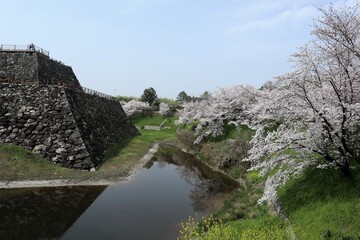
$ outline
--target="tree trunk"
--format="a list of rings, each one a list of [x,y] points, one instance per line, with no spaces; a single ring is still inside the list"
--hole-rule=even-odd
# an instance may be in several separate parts
[[[350,166],[348,162],[345,162],[340,169],[347,178],[351,179],[353,178],[352,173],[350,170]]]

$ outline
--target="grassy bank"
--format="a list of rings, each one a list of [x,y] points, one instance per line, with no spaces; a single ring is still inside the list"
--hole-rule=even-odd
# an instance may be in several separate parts
[[[258,177],[256,172],[246,172],[247,167],[238,160],[244,156],[241,147],[246,146],[243,142],[251,139],[249,130],[243,129],[236,135],[232,129],[228,136],[215,139],[210,139],[199,148],[198,157],[211,166],[222,170],[243,183],[244,189],[233,192],[221,210],[214,214],[215,219],[222,219],[221,231],[217,228],[212,228],[209,233],[204,233],[197,239],[291,239],[293,232],[298,239],[360,239],[360,185],[359,166],[353,169],[353,179],[346,178],[338,169],[310,169],[306,171],[299,177],[292,179],[283,187],[278,190],[279,197],[282,204],[284,213],[288,216],[291,225],[287,224],[283,219],[270,215],[267,207],[263,205],[258,205],[257,200],[262,196],[265,179]],[[219,231],[227,235],[215,236]],[[236,238],[227,237],[236,234]]]
[[[209,233],[203,233],[200,239],[207,239],[211,240],[218,239],[262,239],[266,240],[273,239],[291,239],[292,234],[295,234],[296,238],[301,240],[318,239],[336,239],[351,240],[360,239],[360,178],[358,174],[358,170],[354,169],[354,175],[352,179],[345,178],[341,171],[334,169],[307,169],[300,177],[292,179],[283,187],[278,190],[279,197],[285,214],[289,218],[290,225],[281,218],[270,215],[267,206],[257,204],[257,199],[261,198],[264,179],[257,177],[257,173],[243,173],[240,175],[246,179],[245,190],[240,190],[233,192],[221,210],[213,215],[217,218],[223,220],[222,229],[211,228]],[[212,237],[219,231],[223,234]],[[236,238],[231,237],[227,238],[225,234],[232,236],[236,236]]]
[[[354,171],[354,175],[353,179],[345,178],[340,170],[330,169],[323,170],[317,169],[307,171],[299,178],[293,179],[278,191],[285,212],[289,218],[299,239],[360,239],[360,178],[358,174],[358,170]]]
[[[105,179],[110,181],[120,179],[127,176],[129,172],[143,155],[149,150],[154,143],[163,141],[172,142],[176,141],[176,128],[174,124],[174,119],[171,118],[165,122],[164,126],[170,127],[160,131],[146,130],[141,129],[141,135],[134,138],[126,144],[120,143],[114,146],[105,153],[104,164],[95,172],[90,172],[64,168],[53,164],[40,156],[20,147],[6,144],[0,144],[0,181],[32,180],[66,179],[75,180],[100,180]],[[159,115],[150,117],[137,118],[133,120],[134,125],[142,127],[146,125],[159,125],[166,119]]]
[[[179,139],[184,139],[183,143],[190,143],[189,148],[193,149],[197,157],[213,168],[220,170],[232,177],[240,181],[242,188],[233,192],[225,202],[223,207],[217,212],[213,214],[214,219],[222,224],[215,225],[207,232],[200,229],[187,228],[187,233],[180,237],[180,239],[191,239],[195,236],[199,239],[207,239],[211,240],[218,239],[288,239],[290,235],[288,228],[283,219],[270,215],[266,205],[260,205],[256,202],[262,196],[265,178],[258,178],[257,173],[252,173],[247,171],[249,164],[240,161],[245,157],[250,147],[249,142],[254,132],[245,126],[241,126],[238,129],[231,127],[225,128],[224,135],[210,138],[200,146],[195,146],[191,145],[190,140],[195,139],[191,134],[191,127],[184,128]],[[199,236],[190,231],[198,231]],[[201,227],[204,224],[200,223]]]

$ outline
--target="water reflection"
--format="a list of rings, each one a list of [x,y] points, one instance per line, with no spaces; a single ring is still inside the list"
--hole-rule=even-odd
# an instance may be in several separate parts
[[[55,239],[60,237],[77,219],[92,203],[97,197],[106,188],[105,186],[89,187],[81,186],[83,187],[63,187],[41,188],[9,189],[0,189],[0,239]]]
[[[154,162],[158,162],[160,167],[165,167],[168,163],[177,166],[176,170],[181,178],[193,187],[189,194],[189,197],[196,212],[205,212],[210,213],[220,209],[227,197],[230,191],[239,187],[239,183],[220,172],[213,170],[205,164],[198,160],[195,156],[185,152],[174,146],[167,144],[162,144],[159,150],[152,160],[147,163],[146,167],[150,168]]]
[[[156,155],[146,164],[147,169],[141,171],[130,181],[116,184],[105,187],[71,187],[0,190],[0,239],[88,239],[176,239],[179,228],[179,223],[186,220],[191,215],[204,216],[220,208],[231,190],[238,187],[238,183],[219,172],[213,171],[191,155],[169,145],[162,145]]]

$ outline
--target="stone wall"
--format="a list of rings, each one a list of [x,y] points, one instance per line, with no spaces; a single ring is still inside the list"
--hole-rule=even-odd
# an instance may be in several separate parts
[[[126,141],[139,133],[127,118],[121,106],[118,102],[86,94],[80,91],[70,90],[63,87],[49,86],[38,86],[7,84],[0,84],[0,142],[23,146],[39,154],[55,163],[66,167],[84,169],[89,169],[100,166],[104,151],[117,142]]]
[[[134,136],[140,133],[138,131],[134,126],[126,115],[119,101],[109,100],[98,96],[76,91],[71,89],[67,89],[66,94],[78,128],[81,132],[82,138],[90,155],[95,156],[101,156],[102,153],[111,146],[124,140],[128,139],[129,136]],[[100,164],[102,158],[94,158],[93,161],[96,166]]]
[[[5,82],[41,85],[61,85],[81,90],[81,86],[71,67],[67,66],[60,62],[51,59],[47,56],[35,51],[0,51],[0,69],[2,81]]]
[[[2,71],[7,80],[11,80],[15,82],[22,83],[36,84],[38,80],[38,70],[36,52],[13,52],[7,51],[1,52],[0,50],[0,71]]]
[[[63,64],[60,62],[51,59],[43,54],[37,53],[38,73],[39,85],[56,85],[60,84],[71,88],[82,89],[79,82],[71,67]]]

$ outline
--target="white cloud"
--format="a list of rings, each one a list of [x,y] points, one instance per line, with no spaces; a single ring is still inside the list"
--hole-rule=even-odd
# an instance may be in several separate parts
[[[296,22],[301,21],[305,19],[309,19],[315,16],[317,11],[313,6],[306,6],[297,9],[285,10],[275,15],[273,15],[267,18],[251,20],[240,24],[235,26],[230,27],[225,31],[230,34],[247,31],[255,30],[259,30],[271,28],[279,26],[287,25],[287,24]]]

